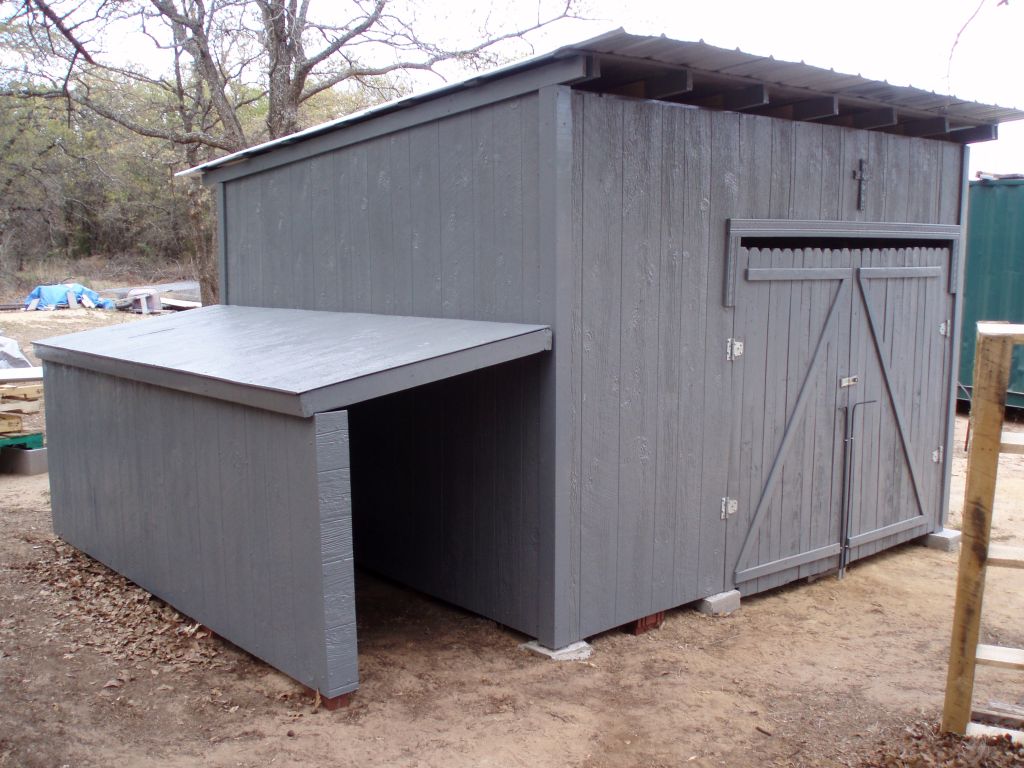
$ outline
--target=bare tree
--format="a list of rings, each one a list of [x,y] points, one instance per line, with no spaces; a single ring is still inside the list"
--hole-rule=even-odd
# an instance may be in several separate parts
[[[0,57],[0,95],[66,99],[69,109],[87,109],[140,135],[181,146],[183,165],[195,165],[211,157],[295,132],[304,125],[304,111],[321,96],[341,89],[350,94],[353,109],[401,94],[400,76],[411,71],[432,71],[438,64],[455,60],[477,66],[495,62],[502,42],[518,39],[557,20],[574,16],[574,0],[540,0],[531,20],[512,29],[483,30],[475,42],[459,45],[422,36],[411,0],[346,0],[342,2],[299,0],[0,0],[0,7],[8,9],[0,29],[22,29],[29,43],[18,67]],[[217,294],[207,200],[198,185],[192,191],[198,268],[206,302]],[[159,73],[125,63],[108,50],[128,24],[151,40],[154,53],[168,60],[167,70]],[[146,104],[108,98],[125,82],[146,86],[153,96]],[[258,121],[251,119],[258,110],[264,116]],[[32,87],[11,83],[30,80]]]

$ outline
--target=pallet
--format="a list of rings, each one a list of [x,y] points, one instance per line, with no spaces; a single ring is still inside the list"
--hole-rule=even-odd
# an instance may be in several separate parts
[[[16,400],[8,401],[0,398],[0,414],[19,414],[26,415],[39,413],[41,409],[41,401],[37,400]]]
[[[23,422],[21,416],[0,412],[0,434],[18,433],[22,432],[23,426]]]
[[[31,384],[0,384],[0,400],[25,400],[30,401],[39,400],[43,395],[43,383],[33,383]]]
[[[17,447],[28,449],[38,449],[43,447],[43,433],[13,432],[15,433],[0,433],[0,448]]]

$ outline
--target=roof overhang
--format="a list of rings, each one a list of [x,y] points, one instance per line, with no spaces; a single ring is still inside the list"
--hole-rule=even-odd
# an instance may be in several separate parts
[[[484,103],[510,97],[510,83],[525,89],[547,84],[568,84],[586,90],[799,120],[965,143],[996,139],[998,123],[1024,118],[1022,110],[970,101],[907,86],[900,86],[799,63],[715,47],[704,43],[673,40],[662,36],[632,35],[620,29],[433,90],[396,100],[237,152],[181,172],[181,176],[199,174],[242,162],[249,158],[430,102],[491,85],[496,91]]]
[[[217,305],[172,315],[86,331],[35,342],[36,353],[42,360],[299,417],[310,416],[542,352],[551,349],[551,330],[546,326],[482,321]]]

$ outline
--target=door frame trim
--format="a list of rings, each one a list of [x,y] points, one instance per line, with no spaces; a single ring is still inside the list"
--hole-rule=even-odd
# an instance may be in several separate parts
[[[863,239],[928,240],[948,242],[951,253],[948,293],[956,294],[959,290],[961,225],[917,223],[820,221],[814,220],[755,219],[730,218],[727,222],[727,246],[723,306],[730,308],[734,307],[737,287],[737,276],[738,250],[744,237],[800,239],[819,239],[840,238]]]

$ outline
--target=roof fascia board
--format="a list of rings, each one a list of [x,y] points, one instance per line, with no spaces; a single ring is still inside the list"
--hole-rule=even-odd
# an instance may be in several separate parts
[[[512,337],[454,351],[448,354],[405,365],[388,368],[357,378],[327,386],[299,395],[302,415],[308,417],[317,413],[348,407],[357,403],[431,383],[550,350],[552,346],[552,333],[548,326]]]
[[[366,119],[349,125],[341,125],[318,136],[273,148],[262,154],[240,159],[234,163],[205,171],[202,178],[205,184],[224,182],[264,171],[422,124],[536,91],[545,86],[576,83],[596,77],[599,73],[595,56],[578,54],[481,85],[475,85],[469,80],[465,88],[439,98],[431,99],[381,115],[368,115]]]
[[[510,337],[468,347],[435,357],[381,370],[299,394],[243,383],[203,376],[188,372],[43,344],[36,344],[36,353],[44,362],[65,365],[98,373],[301,418],[308,418],[317,413],[344,408],[360,402],[550,350],[552,346],[552,331],[544,326]]]

